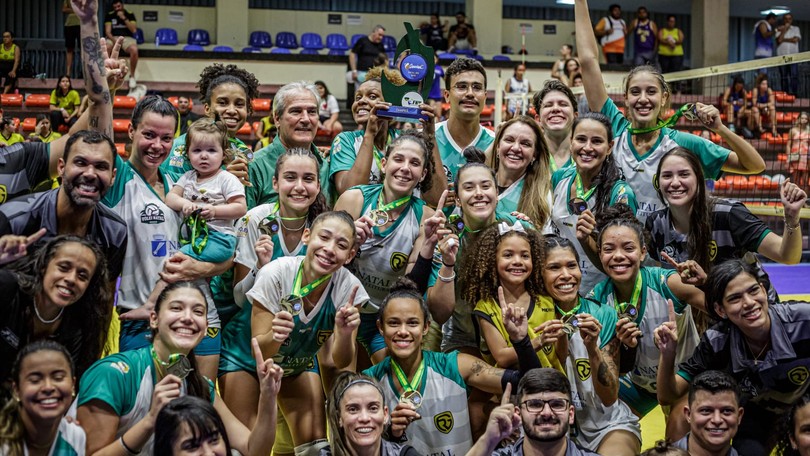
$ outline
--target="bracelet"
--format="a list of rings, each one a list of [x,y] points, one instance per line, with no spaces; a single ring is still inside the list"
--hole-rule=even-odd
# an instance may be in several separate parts
[[[449,283],[454,281],[456,277],[456,273],[454,271],[451,276],[447,277],[443,277],[440,273],[438,274],[437,275],[439,280],[443,281],[441,282]]]
[[[449,264],[445,263],[442,259],[442,265],[449,268],[453,269],[455,265],[455,263],[453,264]]]
[[[800,222],[797,222],[795,225],[791,226],[788,223],[787,219],[784,219],[785,229],[788,233],[789,234],[794,232],[800,228]]]
[[[128,446],[125,442],[122,435],[119,439],[120,444],[129,455],[137,455],[140,453],[136,451],[135,451]]]

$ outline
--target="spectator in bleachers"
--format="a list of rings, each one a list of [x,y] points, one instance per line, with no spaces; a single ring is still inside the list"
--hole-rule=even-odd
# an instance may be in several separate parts
[[[783,16],[783,25],[778,28],[776,36],[776,55],[781,56],[795,54],[799,52],[799,43],[801,40],[801,32],[799,28],[793,24],[793,18],[792,14],[788,13]],[[781,90],[795,95],[798,91],[798,64],[791,64],[779,66],[779,70],[781,78]]]
[[[747,93],[744,80],[741,76],[735,76],[730,87],[726,88],[721,100],[721,107],[725,110],[728,127],[732,132],[736,132],[738,129],[742,132],[749,114],[748,110]],[[749,131],[746,136],[750,135]]]
[[[447,50],[447,40],[444,34],[448,32],[449,22],[446,20],[442,23],[439,16],[438,11],[431,14],[429,23],[422,23],[420,26],[420,32],[423,38],[425,44],[432,47],[434,51],[443,50]]]
[[[362,37],[357,41],[350,51],[349,55],[350,79],[355,85],[355,90],[365,79],[365,75],[368,70],[374,66],[374,61],[381,53],[385,54],[385,50],[382,41],[386,31],[382,25],[376,25],[368,36]]]
[[[448,40],[448,48],[449,52],[462,51],[476,51],[477,43],[476,35],[474,29],[470,28],[472,26],[465,23],[456,26],[455,30],[450,33]]]
[[[50,116],[52,128],[58,132],[63,125],[67,129],[75,123],[78,117],[78,108],[81,103],[81,99],[78,92],[72,88],[72,83],[69,76],[67,74],[60,76],[56,89],[51,92],[50,101]]]
[[[445,72],[439,62],[438,53],[434,48],[434,60],[435,64],[434,69],[434,78],[431,89],[428,96],[428,102],[434,110],[435,119],[438,121],[442,120],[443,103],[444,99],[442,91],[442,83],[444,79]]]
[[[773,56],[775,47],[774,42],[775,28],[777,21],[776,15],[772,12],[767,14],[765,19],[759,21],[755,24],[753,33],[755,40],[755,44],[754,59],[768,58]],[[761,69],[761,72],[767,70]]]
[[[191,102],[189,98],[185,96],[179,96],[177,99],[177,109],[179,117],[178,128],[178,136],[185,134],[188,128],[194,121],[198,120],[201,116],[195,113],[191,109]]]
[[[134,14],[125,8],[122,0],[113,0],[111,4],[112,10],[107,12],[104,22],[105,36],[107,40],[108,51],[115,42],[115,38],[120,36],[124,37],[124,41],[121,47],[130,57],[130,64],[129,68],[130,72],[129,86],[130,90],[134,89],[137,84],[135,77],[139,55],[138,50],[137,43],[134,37],[137,30],[136,18]]]
[[[80,37],[80,21],[77,15],[73,12],[70,0],[63,0],[62,13],[65,14],[65,21],[63,29],[65,47],[66,49],[66,69],[65,74],[72,75],[72,71],[76,45]]]
[[[586,96],[583,92],[577,98],[577,113],[580,115],[590,112]],[[573,76],[572,83],[572,87],[583,87],[583,82],[581,73],[578,73]]]
[[[574,58],[573,53],[573,47],[569,44],[563,44],[560,49],[561,58],[555,62],[552,68],[551,74],[551,78],[561,80],[565,72],[566,62],[570,59]]]
[[[450,40],[454,34],[457,34],[459,28],[463,26],[467,31],[465,32],[467,37],[474,43],[477,43],[477,37],[476,33],[475,28],[471,23],[467,22],[466,14],[462,11],[458,11],[455,16],[457,23],[449,28],[448,39]],[[448,43],[451,48],[454,43]],[[472,47],[476,47],[473,43]]]
[[[16,131],[17,126],[14,119],[9,117],[0,118],[0,147],[5,146],[10,146],[14,144],[25,142],[25,138]]]
[[[771,131],[774,136],[778,135],[777,128],[775,98],[773,90],[769,86],[768,81],[768,77],[766,73],[760,73],[756,79],[754,88],[752,90],[752,98],[751,113],[749,117],[749,129],[756,135],[761,135],[763,131],[762,117],[765,116],[770,123]]]
[[[634,52],[633,65],[636,66],[646,64],[655,65],[658,40],[658,28],[654,21],[649,18],[649,13],[646,7],[642,6],[638,8],[636,18],[633,20],[629,29],[634,38]]]
[[[30,134],[27,141],[49,143],[60,138],[62,135],[51,128],[51,124],[49,116],[45,114],[38,114],[36,118],[37,123],[36,124],[35,131]]]
[[[658,33],[658,58],[662,73],[667,74],[667,73],[681,71],[683,66],[684,54],[683,44],[684,40],[684,34],[682,30],[676,26],[676,17],[673,15],[668,15],[666,26],[660,29]]]
[[[16,86],[17,74],[21,60],[21,52],[19,47],[13,42],[14,34],[9,30],[5,30],[2,36],[3,40],[0,46],[0,80],[4,81],[3,93],[6,94],[11,92]]]
[[[520,63],[516,66],[512,77],[508,80],[504,89],[504,94],[522,94],[524,98],[512,98],[508,99],[505,120],[508,120],[517,115],[525,114],[524,109],[528,107],[528,94],[532,91],[530,81],[525,78],[526,68],[525,64]]]
[[[609,15],[601,19],[594,28],[594,32],[597,38],[599,38],[603,53],[608,64],[624,64],[625,38],[629,32],[626,24],[622,17],[621,7],[617,4],[613,4],[608,7]]]
[[[574,58],[569,58],[565,63],[565,68],[564,73],[560,79],[563,82],[570,87],[573,87],[572,81],[574,74],[581,74],[581,67],[578,60]]]
[[[319,112],[320,128],[326,131],[331,137],[343,131],[343,127],[341,123],[338,119],[340,112],[339,105],[335,96],[331,94],[323,81],[315,81],[314,85],[319,95]]]
[[[810,166],[808,162],[810,159],[810,113],[805,111],[800,114],[794,126],[790,129],[786,150],[788,158],[788,165],[793,181],[802,188],[807,188],[810,183]]]

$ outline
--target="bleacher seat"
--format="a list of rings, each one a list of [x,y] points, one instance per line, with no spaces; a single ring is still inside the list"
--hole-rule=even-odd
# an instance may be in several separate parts
[[[178,44],[178,38],[176,30],[169,28],[161,28],[156,31],[155,44],[159,46],[162,45],[174,45]]]
[[[128,154],[126,150],[126,144],[122,143],[115,143],[116,149],[117,152],[119,156],[126,158],[128,158]]]
[[[116,108],[132,109],[136,106],[137,102],[135,98],[127,96],[123,96],[115,95],[113,102],[113,107]]]
[[[494,55],[492,58],[493,61],[507,61],[507,62],[511,61],[511,58],[509,56],[503,55]]]
[[[245,122],[240,128],[237,132],[237,135],[247,136],[252,134],[252,130],[251,126],[249,122]]]
[[[233,48],[231,46],[223,45],[218,45],[220,46],[216,46],[211,50],[214,52],[234,52]]]
[[[439,52],[438,57],[441,61],[442,59],[453,60],[457,58],[458,57],[456,54],[450,53],[440,53]]]
[[[23,96],[18,94],[2,94],[0,97],[0,105],[4,106],[8,106],[21,107],[23,103]]]
[[[242,49],[243,54],[244,53],[261,53],[262,51],[260,48],[256,47],[249,46]]]
[[[368,35],[360,34],[354,34],[351,39],[351,48],[353,48],[357,41],[361,38]]]
[[[477,53],[477,51],[470,49],[457,49],[452,52],[458,55],[462,55],[466,56],[471,57],[475,56]]]
[[[277,47],[281,48],[290,49],[296,49],[299,47],[296,35],[291,32],[277,32],[275,41]]]
[[[270,48],[273,46],[271,36],[268,32],[262,31],[255,31],[250,34],[249,43],[250,47],[259,48]]]
[[[28,117],[30,118],[25,118],[22,122],[22,130],[25,132],[32,132],[35,130],[36,126],[36,118],[32,117]]]
[[[253,112],[257,112],[262,111],[269,112],[271,108],[272,104],[272,100],[268,98],[255,98],[252,101]]]
[[[113,119],[113,128],[114,132],[119,133],[123,133],[128,132],[131,123],[130,119]]]
[[[271,49],[270,53],[273,54],[291,54],[291,53],[290,49],[284,48],[276,48],[278,47]]]
[[[326,46],[330,51],[344,51],[348,50],[349,46],[345,36],[342,34],[333,33],[326,36]],[[330,54],[331,55],[344,55],[342,54]]]
[[[200,45],[192,44],[188,44],[183,47],[183,51],[194,51],[198,52],[200,51],[204,51],[204,47]]]
[[[25,100],[26,107],[50,107],[50,95],[46,94],[30,94]]]
[[[171,96],[166,99],[176,108],[178,107],[178,96]],[[189,99],[188,98],[189,104],[189,109],[193,108],[193,100]]]
[[[325,48],[322,39],[320,35],[316,33],[303,33],[301,37],[301,47],[307,50],[312,50],[319,51]]]
[[[383,35],[382,43],[386,52],[395,52],[397,47],[397,41],[394,37],[389,35],[385,35],[384,37]]]
[[[134,36],[135,39],[137,44],[141,44],[145,43],[143,30],[141,28],[137,28],[135,33]]]
[[[210,44],[210,37],[208,31],[201,29],[193,29],[188,32],[187,42],[192,45],[207,46]]]
[[[346,50],[330,49],[327,54],[327,55],[334,56],[345,56],[346,54]]]

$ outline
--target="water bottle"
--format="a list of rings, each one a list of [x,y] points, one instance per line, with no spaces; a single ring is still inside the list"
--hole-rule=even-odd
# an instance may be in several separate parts
[[[47,73],[39,73],[34,76],[35,79],[44,80],[47,78]]]

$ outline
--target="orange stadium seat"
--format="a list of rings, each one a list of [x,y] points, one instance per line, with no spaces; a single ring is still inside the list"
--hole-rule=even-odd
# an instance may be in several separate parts
[[[18,94],[2,94],[0,97],[0,101],[3,106],[8,106],[21,107],[23,103],[23,96]]]
[[[113,107],[116,108],[132,109],[136,106],[137,102],[135,98],[127,96],[118,96],[118,95],[114,97]]]
[[[36,126],[36,118],[30,117],[29,118],[25,118],[22,123],[22,127],[23,131],[34,131]]]
[[[46,94],[29,94],[25,100],[25,105],[28,107],[50,107],[50,95]]]
[[[262,98],[257,98],[252,100],[253,111],[270,112],[272,104],[272,99]]]
[[[494,105],[486,105],[483,109],[481,113],[482,118],[483,117],[488,117],[493,115],[494,109]]]
[[[257,121],[252,123],[252,128],[254,133],[258,133],[261,132],[262,127],[262,123],[261,121]]]
[[[251,135],[252,131],[251,126],[248,122],[245,122],[239,130],[237,131],[237,135]]]
[[[130,119],[113,119],[113,128],[114,132],[119,133],[123,133],[128,132],[131,123]]]
[[[777,154],[777,161],[783,162],[787,162],[787,154],[783,153],[779,153],[781,154]]]
[[[128,154],[126,148],[126,144],[122,143],[115,143],[116,149],[118,155],[124,158],[128,158]]]

